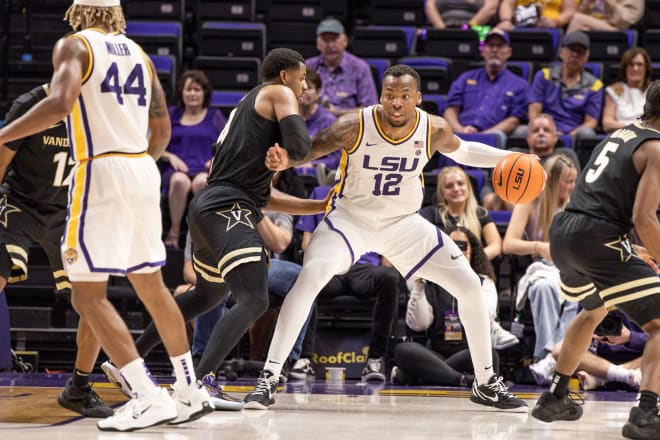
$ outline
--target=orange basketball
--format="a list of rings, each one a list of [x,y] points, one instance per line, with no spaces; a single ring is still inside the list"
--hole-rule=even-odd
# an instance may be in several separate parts
[[[494,168],[492,174],[492,183],[496,194],[505,201],[515,204],[522,204],[531,202],[540,194],[544,187],[546,179],[546,173],[539,161],[527,154],[516,152],[508,155],[501,159]]]

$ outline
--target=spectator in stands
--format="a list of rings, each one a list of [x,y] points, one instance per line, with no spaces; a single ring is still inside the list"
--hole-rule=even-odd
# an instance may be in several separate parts
[[[313,136],[321,130],[330,126],[336,117],[330,110],[320,105],[320,101],[322,89],[322,82],[320,77],[316,71],[308,69],[306,78],[307,86],[307,91],[303,96],[300,105],[300,113],[305,121],[310,136]],[[337,169],[342,152],[338,150],[323,157],[311,161],[297,168],[305,172],[305,169],[314,168],[320,183],[321,180],[327,181],[327,177],[332,177],[333,171]]]
[[[325,298],[343,295],[352,295],[360,298],[375,299],[373,314],[372,330],[367,363],[362,371],[362,381],[385,381],[385,358],[388,353],[389,342],[396,317],[399,293],[401,292],[402,279],[398,272],[391,267],[381,265],[381,257],[374,253],[369,253],[362,256],[352,268],[344,274],[334,276],[319,294],[320,298]],[[300,230],[304,232],[301,249],[305,250],[311,238],[313,231],[323,218],[322,214],[301,216],[296,226]],[[313,375],[310,357],[313,352],[314,341],[308,339],[303,347],[303,356],[292,366],[291,373],[299,376],[302,371],[306,371],[309,376]],[[321,186],[314,189],[309,198],[316,199],[325,199],[332,188],[328,186]],[[310,336],[314,336],[313,331]]]
[[[465,72],[452,83],[447,99],[447,106],[443,115],[455,133],[495,133],[500,139],[501,145],[505,144],[506,138],[526,117],[526,98],[528,82],[506,68],[506,63],[511,55],[510,39],[507,33],[499,29],[493,29],[487,34],[481,53],[485,63],[484,67]]]
[[[425,0],[425,12],[428,20],[433,27],[439,29],[444,29],[450,27],[459,27],[466,23],[470,25],[486,25],[495,17],[498,5],[498,0],[454,1],[456,0]]]
[[[519,255],[531,255],[534,261],[528,268],[518,284],[516,303],[517,310],[522,310],[527,297],[530,301],[536,339],[533,355],[538,361],[529,367],[534,375],[547,368],[547,364],[552,362],[552,349],[557,342],[562,339],[568,324],[577,313],[577,303],[565,301],[559,295],[559,273],[552,261],[549,249],[548,234],[554,215],[564,208],[575,185],[578,170],[569,158],[562,155],[555,155],[544,164],[547,175],[545,188],[539,197],[531,203],[515,205],[504,237],[503,248],[504,253]]]
[[[490,261],[501,254],[502,240],[497,228],[487,210],[478,205],[469,177],[463,169],[457,166],[448,166],[441,169],[437,178],[436,196],[435,204],[420,209],[420,215],[446,232],[450,226],[459,225],[467,228],[485,244],[485,252]]]
[[[511,30],[515,27],[524,27],[555,28],[560,29],[570,22],[577,9],[577,0],[548,0],[541,3],[534,0],[502,0],[499,7],[499,15],[500,21],[496,27],[506,30]]]
[[[633,47],[625,51],[620,62],[618,77],[618,81],[605,89],[605,97],[602,120],[603,129],[607,134],[635,121],[642,113],[646,97],[646,90],[651,80],[652,72],[651,59],[647,51],[640,47]]]
[[[567,33],[578,30],[587,31],[593,30],[598,31],[615,31],[628,29],[638,22],[644,12],[644,0],[582,0],[577,11],[570,21],[567,27]]]
[[[452,296],[438,285],[418,279],[414,281],[407,304],[406,321],[409,342],[400,343],[394,350],[396,366],[392,369],[391,383],[403,385],[444,385],[470,387],[474,380],[473,369],[462,326],[460,322],[455,301]],[[454,240],[479,276],[482,282],[483,300],[489,303],[489,314],[493,315],[496,307],[497,293],[494,282],[495,276],[493,268],[485,253],[480,241],[469,229],[461,226],[451,226],[448,231],[449,236]],[[499,356],[493,348],[493,364],[496,374],[499,370]],[[513,338],[513,345],[519,341],[512,334]]]
[[[616,311],[610,311],[607,319],[622,320],[620,335],[594,335],[591,346],[588,351],[583,354],[577,369],[576,375],[580,381],[582,389],[586,391],[601,388],[611,381],[625,384],[635,390],[639,389],[641,378],[641,357],[649,335],[646,333],[623,313]],[[557,344],[553,350],[553,358],[557,359],[561,350],[562,341]],[[549,375],[546,383],[550,382],[553,375]]]
[[[518,151],[538,155],[543,165],[550,158],[556,155],[561,154],[570,158],[579,174],[581,168],[578,157],[573,149],[566,147],[557,147],[559,139],[553,117],[546,113],[541,113],[530,121],[526,138],[528,149],[520,148],[511,148],[512,151]],[[498,197],[493,190],[491,180],[487,178],[481,193],[482,203],[485,208],[489,210],[513,210],[513,205],[505,202]]]
[[[590,43],[589,38],[586,34],[580,31],[576,31],[564,36],[559,56],[561,60],[560,64],[542,69],[536,73],[530,89],[528,98],[529,106],[528,110],[530,121],[542,112],[550,114],[554,119],[559,133],[575,136],[577,142],[580,138],[596,136],[595,129],[601,114],[603,97],[602,82],[587,71],[584,67],[588,60]]]
[[[169,108],[170,117],[172,122],[172,136],[169,144],[161,159],[169,164],[163,172],[162,183],[164,189],[168,194],[170,221],[170,227],[165,240],[166,246],[174,248],[179,247],[182,220],[190,193],[195,194],[206,185],[207,173],[212,153],[212,147],[225,124],[225,118],[221,111],[209,107],[212,88],[205,73],[199,70],[188,70],[182,74],[178,81],[176,95],[176,105]]]
[[[327,18],[318,24],[316,44],[320,54],[306,60],[307,69],[316,71],[320,76],[323,86],[320,103],[337,116],[364,107],[378,103],[376,88],[369,65],[363,60],[347,51],[348,39],[343,26],[339,20],[332,18]]]

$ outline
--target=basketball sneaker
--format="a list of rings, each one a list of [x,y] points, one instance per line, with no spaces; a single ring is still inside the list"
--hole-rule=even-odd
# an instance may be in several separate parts
[[[302,380],[313,379],[317,376],[311,362],[309,358],[301,358],[296,360],[293,366],[289,372],[289,376],[291,379]]]
[[[472,386],[472,393],[470,400],[474,403],[490,407],[499,410],[508,410],[512,412],[528,412],[527,404],[513,394],[509,392],[507,388],[503,382],[503,378],[493,375],[487,384],[479,385],[475,379]]]
[[[101,363],[101,368],[111,384],[112,383],[118,388],[120,389],[122,393],[128,397],[132,397],[132,391],[130,386],[127,381],[124,377],[119,369],[113,364],[109,361]]]
[[[102,400],[89,384],[82,387],[73,386],[72,379],[69,379],[65,387],[59,395],[57,401],[59,405],[65,408],[78,413],[84,416],[94,418],[102,418],[111,417],[115,412],[108,406]]]
[[[153,392],[145,395],[135,395],[124,405],[116,411],[114,416],[106,418],[97,422],[98,429],[105,431],[133,431],[138,429],[142,429],[169,422],[177,418],[177,406],[174,401],[164,389],[159,388]]]
[[[633,439],[660,439],[660,418],[657,408],[653,410],[645,410],[636,406],[631,408],[629,419],[623,427],[622,432],[623,437]]]
[[[548,423],[561,420],[572,421],[577,420],[582,416],[583,410],[581,406],[584,402],[578,394],[569,393],[560,399],[550,392],[546,391],[541,396],[537,402],[531,413],[533,417]]]
[[[366,364],[361,373],[362,382],[374,381],[378,381],[385,382],[386,378],[385,373],[384,360],[381,356],[380,358],[369,358]]]
[[[514,346],[519,343],[519,339],[514,335],[508,331],[501,327],[501,325],[497,321],[493,320],[491,323],[491,339],[493,348],[497,350],[501,350],[509,348]]]
[[[278,378],[274,377],[270,371],[264,370],[258,379],[255,388],[245,396],[244,400],[246,409],[257,409],[264,410],[275,403],[274,397],[276,393],[276,389],[278,381]]]
[[[234,398],[224,392],[221,386],[217,383],[213,374],[207,374],[202,378],[202,383],[207,390],[211,398],[211,400],[216,410],[239,411],[245,406],[245,402]]]
[[[201,381],[198,380],[188,385],[184,392],[179,391],[172,387],[172,396],[176,403],[177,417],[168,424],[180,424],[196,420],[205,415],[211,413],[215,409],[208,391]]]
[[[534,363],[529,365],[529,369],[537,384],[540,385],[548,385],[552,380],[556,366],[557,362],[552,353],[548,353],[544,358]]]

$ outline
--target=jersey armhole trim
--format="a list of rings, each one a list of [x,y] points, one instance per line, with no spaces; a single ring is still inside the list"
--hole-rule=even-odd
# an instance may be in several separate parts
[[[93,69],[94,59],[92,50],[91,46],[85,37],[79,34],[74,34],[70,36],[72,37],[79,38],[85,45],[87,49],[88,53],[89,62],[88,63],[88,67],[86,71],[83,75],[81,82],[81,84],[85,84],[89,78]]]

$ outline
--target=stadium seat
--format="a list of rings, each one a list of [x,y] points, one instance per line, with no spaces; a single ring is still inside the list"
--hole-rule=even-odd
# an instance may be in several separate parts
[[[179,20],[184,16],[185,0],[141,0],[139,1],[128,1],[124,2],[124,9],[127,20],[142,19],[167,20]]]
[[[424,3],[419,0],[372,0],[371,4],[372,16],[370,23],[377,25],[402,25],[420,27],[426,23],[426,17],[424,9]]]
[[[411,55],[413,49],[416,30],[416,28],[409,26],[367,26],[367,27],[355,27],[352,34],[352,43],[353,53],[360,57],[369,57],[395,59]]]
[[[316,30],[318,23],[292,22],[271,22],[268,26],[268,37],[267,42],[269,50],[278,47],[287,47],[297,51],[307,58],[318,55],[318,51],[316,47]]]
[[[141,45],[145,52],[150,54],[167,55],[173,55],[176,59],[178,64],[182,59],[182,23],[174,21],[127,21],[126,30],[126,35]]]
[[[201,24],[200,29],[197,34],[197,41],[200,55],[234,56],[263,58],[266,53],[266,26],[262,23],[253,23],[221,22],[209,21]]]
[[[267,16],[267,20],[271,23],[276,22],[295,22],[312,23],[316,25],[325,18],[324,13],[319,1],[301,0],[272,0],[272,4]]]
[[[446,95],[436,94],[422,94],[422,102],[420,107],[429,113],[437,115],[442,116],[443,113],[446,106]]]
[[[176,61],[172,55],[162,55],[148,54],[154,65],[155,69],[166,95],[168,103],[172,103],[174,97],[177,78]]]
[[[364,58],[364,60],[370,65],[376,86],[377,90],[379,91],[381,90],[382,82],[383,75],[385,71],[391,64],[390,59],[378,58]]]
[[[533,65],[531,62],[525,61],[507,61],[507,69],[518,75],[530,83],[532,79]]]
[[[633,30],[627,30],[625,31],[590,31],[586,32],[590,39],[589,59],[593,62],[618,62],[623,54],[627,49],[636,45],[637,39],[637,32]]]
[[[210,103],[210,107],[220,109],[227,117],[232,109],[238,104],[245,94],[245,92],[241,91],[219,90],[214,90],[211,95]]]
[[[477,32],[471,29],[466,30],[454,29],[428,29],[426,32],[423,53],[429,55],[441,54],[443,56],[454,60],[459,59],[463,59],[473,61],[478,60],[480,55],[480,41]]]
[[[452,60],[442,57],[404,57],[399,59],[399,63],[413,67],[420,74],[422,85],[421,90],[423,94],[447,94],[451,83]]]
[[[205,71],[214,89],[238,90],[245,91],[249,90],[259,84],[259,79],[260,59],[249,57],[233,57],[199,56],[193,60],[193,67]]]
[[[200,22],[213,20],[222,21],[233,21],[250,22],[255,20],[255,0],[196,0],[194,9],[196,17]]]
[[[660,60],[660,29],[649,29],[644,32],[642,40],[642,45],[648,52],[652,60]]]
[[[556,56],[562,30],[556,29],[524,28],[516,28],[515,30],[508,32],[510,38],[512,51],[511,61],[530,61],[536,63],[548,63],[554,61]]]

